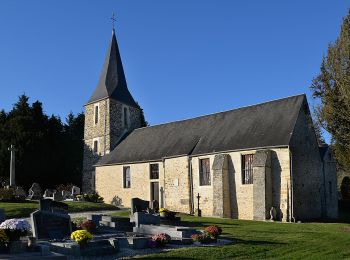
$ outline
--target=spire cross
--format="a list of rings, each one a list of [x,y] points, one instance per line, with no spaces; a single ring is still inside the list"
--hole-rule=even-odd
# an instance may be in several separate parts
[[[115,28],[115,22],[116,20],[114,12],[113,11],[111,19],[112,21],[112,27],[114,31]]]

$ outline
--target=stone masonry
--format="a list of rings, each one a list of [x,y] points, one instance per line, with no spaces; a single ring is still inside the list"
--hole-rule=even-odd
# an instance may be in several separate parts
[[[84,148],[83,175],[83,191],[87,192],[95,190],[95,168],[94,166],[101,157],[113,150],[123,136],[135,129],[141,127],[141,109],[129,106],[109,98],[97,102],[85,105],[85,117],[84,140],[85,145]],[[99,119],[96,125],[94,120],[95,118],[94,109],[97,104],[99,108]],[[96,139],[98,142],[98,153],[93,153],[93,144]],[[127,125],[124,125],[124,115],[123,110],[126,106],[127,110]]]
[[[255,153],[253,163],[253,216],[254,220],[265,220],[269,218],[269,212],[272,206],[272,187],[271,164],[271,151],[267,150],[260,150]]]
[[[213,216],[221,217],[225,217],[227,218],[231,217],[230,199],[229,192],[230,187],[229,186],[228,165],[227,154],[219,154],[214,156],[214,161],[212,166],[213,174]]]

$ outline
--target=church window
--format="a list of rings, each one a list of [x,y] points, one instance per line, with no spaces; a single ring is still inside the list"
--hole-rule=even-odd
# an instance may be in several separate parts
[[[200,182],[200,186],[210,185],[211,184],[210,167],[210,161],[207,157],[206,159],[200,159],[199,162],[199,168]]]
[[[123,167],[123,187],[125,188],[129,188],[131,187],[131,183],[130,168],[129,166],[125,166],[127,167]]]
[[[124,107],[123,110],[124,123],[124,127],[128,127],[128,112],[127,107]]]
[[[244,154],[246,155],[242,155],[242,184],[253,184],[253,169],[252,165],[253,159],[254,154]]]
[[[159,164],[150,164],[150,179],[158,179],[159,177]]]
[[[94,110],[94,121],[95,125],[98,124],[99,118],[99,106],[97,105],[95,105]]]
[[[329,181],[329,193],[332,194],[333,193],[332,188],[332,182]]]
[[[93,143],[93,151],[94,153],[98,153],[98,140],[94,140]]]

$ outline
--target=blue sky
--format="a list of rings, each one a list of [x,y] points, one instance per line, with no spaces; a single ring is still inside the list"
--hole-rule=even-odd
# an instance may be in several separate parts
[[[338,35],[342,19],[350,5],[350,1],[339,0],[319,1],[259,1],[205,0],[149,1],[123,0],[85,1],[80,0],[40,1],[0,0],[0,107],[8,111],[21,93],[25,93],[34,101],[38,99],[43,102],[46,113],[60,115],[63,119],[71,110],[75,113],[82,111],[84,103],[88,100],[97,83],[111,35],[111,13],[115,12],[117,17],[116,32],[130,91],[144,109],[147,120],[152,124],[167,122],[230,109],[302,93],[306,93],[312,104],[309,88],[312,78],[317,75],[322,57],[326,52],[329,42],[334,41]]]

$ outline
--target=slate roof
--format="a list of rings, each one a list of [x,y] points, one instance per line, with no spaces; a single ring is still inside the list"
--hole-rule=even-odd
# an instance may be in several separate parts
[[[303,102],[307,102],[304,94],[259,104],[195,118],[158,125],[136,129],[127,136],[111,153],[106,155],[98,162],[97,166],[114,164],[160,160],[165,157],[169,157],[185,155],[196,155],[217,152],[289,145],[290,139],[300,110]]]
[[[95,102],[108,97],[124,103],[131,106],[139,107],[131,95],[128,89],[123,67],[118,46],[114,30],[112,31],[112,37],[107,53],[99,81],[95,90],[93,94],[89,100],[87,104]]]

